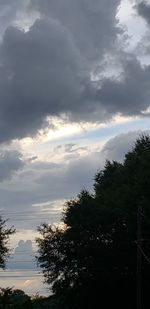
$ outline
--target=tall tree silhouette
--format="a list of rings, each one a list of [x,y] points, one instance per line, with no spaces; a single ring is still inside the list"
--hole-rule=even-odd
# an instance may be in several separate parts
[[[41,235],[37,240],[39,249],[38,262],[42,268],[47,283],[52,285],[52,288],[55,295],[60,298],[60,308],[97,308],[101,306],[109,307],[113,305],[117,308],[136,308],[137,239],[137,211],[141,206],[143,219],[142,248],[140,248],[143,257],[142,266],[142,295],[143,309],[149,301],[150,265],[148,262],[148,255],[150,258],[150,138],[146,136],[141,136],[137,141],[131,151],[126,154],[123,163],[113,162],[107,161],[103,170],[95,175],[94,192],[95,193],[91,194],[85,190],[80,193],[76,199],[67,202],[64,209],[62,220],[64,224],[63,228],[55,227],[44,224],[38,228]]]

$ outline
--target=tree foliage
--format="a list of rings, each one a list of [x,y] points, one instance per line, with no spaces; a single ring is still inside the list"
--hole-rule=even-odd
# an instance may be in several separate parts
[[[7,287],[9,288],[1,288],[0,291],[0,308],[7,309],[11,308],[18,309],[24,309],[29,308],[27,309],[32,309],[32,304],[31,300],[29,296],[25,294],[25,292],[19,289],[14,289]]]
[[[6,224],[6,220],[3,220],[0,216],[0,268],[5,268],[5,264],[7,259],[9,255],[9,248],[8,246],[9,238],[14,232],[15,234],[15,229],[13,227],[9,228],[7,228]]]
[[[136,308],[136,261],[137,247],[136,243],[137,235],[137,209],[140,204],[143,210],[143,249],[146,255],[150,256],[150,138],[146,136],[142,136],[135,144],[132,150],[126,154],[123,163],[113,162],[107,161],[103,170],[95,175],[94,192],[95,193],[91,194],[85,190],[80,193],[76,199],[68,201],[64,209],[62,220],[64,224],[64,228],[55,227],[45,224],[39,227],[41,237],[37,239],[39,249],[38,262],[42,268],[47,283],[51,285],[54,293],[60,300],[60,308],[97,308],[101,306],[109,307],[113,305],[117,308]],[[143,301],[145,307],[149,301],[148,295],[150,282],[150,265],[143,256],[142,272],[143,274]]]

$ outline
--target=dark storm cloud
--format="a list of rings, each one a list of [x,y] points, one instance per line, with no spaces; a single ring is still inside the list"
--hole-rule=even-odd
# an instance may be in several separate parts
[[[17,151],[1,151],[0,154],[0,182],[3,182],[4,180],[8,180],[19,170],[24,167],[25,163],[22,158],[22,154]]]
[[[119,67],[120,63],[124,69],[122,81],[104,77],[99,81],[91,81],[91,70],[96,70],[99,66],[100,62],[108,52],[114,51],[116,39],[119,32],[115,17],[120,0],[93,0],[95,1],[83,0],[71,1],[65,0],[61,1],[31,0],[30,9],[39,11],[41,16],[26,32],[15,27],[8,27],[3,37],[3,40],[0,46],[0,142],[7,141],[16,138],[21,138],[36,134],[39,129],[47,125],[46,118],[48,115],[53,116],[60,116],[66,113],[71,121],[97,121],[102,122],[109,119],[114,115],[119,112],[126,115],[140,115],[142,110],[146,109],[149,105],[149,93],[150,67],[147,66],[143,68],[134,56],[130,57],[125,56],[123,60],[120,56],[121,52],[117,54]]]
[[[107,48],[113,45],[118,33],[117,22],[115,18],[117,8],[120,1],[102,1],[86,2],[81,0],[76,2],[72,1],[65,1],[57,6],[55,1],[41,3],[37,1],[32,3],[32,7],[37,5],[40,10],[44,7],[43,17],[35,22],[29,31],[25,32],[14,27],[9,27],[5,32],[2,43],[0,47],[0,95],[1,99],[0,124],[0,141],[10,140],[17,137],[21,138],[25,136],[35,134],[40,127],[45,125],[44,121],[47,115],[58,115],[65,113],[76,119],[86,119],[89,114],[95,110],[94,102],[88,99],[89,95],[94,91],[90,78],[91,66],[102,57]],[[49,12],[46,18],[46,12]]]
[[[136,7],[139,15],[144,18],[149,25],[150,25],[150,4],[145,1],[143,1],[139,3]]]
[[[116,20],[115,18],[118,6],[120,4],[120,0],[79,0],[57,0],[59,1],[51,0],[31,0],[31,8],[40,12],[42,16],[55,19],[59,21],[65,28],[69,30],[77,47],[84,56],[91,60],[95,61],[101,57],[101,53],[105,51],[113,45],[116,38],[117,33],[119,33],[119,28],[116,28]]]
[[[43,20],[37,20],[27,33],[13,27],[7,29],[0,50],[1,61],[0,74],[0,94],[1,100],[0,123],[0,140],[2,141],[16,137],[20,138],[29,134],[35,134],[36,130],[41,127],[44,117],[49,114],[54,115],[80,108],[76,106],[81,98],[84,85],[83,80],[87,78],[82,72],[82,58],[76,48],[67,30],[54,20],[49,21]]]
[[[134,8],[137,14],[142,18],[145,23],[145,32],[143,36],[139,42],[138,43],[136,49],[136,53],[141,56],[145,58],[147,63],[147,59],[149,64],[149,62],[150,48],[150,26],[150,1],[148,0],[146,1],[139,1],[137,5],[134,6]]]
[[[119,112],[125,115],[140,115],[142,111],[146,109],[150,104],[150,90],[149,86],[150,78],[150,66],[148,65],[143,67],[139,61],[133,56],[129,55],[130,56],[126,58],[122,61],[123,67],[123,74],[121,80],[115,80],[107,78],[103,80],[101,88],[97,93],[97,99],[101,102],[101,106],[106,107],[107,114],[111,113],[113,114]]]

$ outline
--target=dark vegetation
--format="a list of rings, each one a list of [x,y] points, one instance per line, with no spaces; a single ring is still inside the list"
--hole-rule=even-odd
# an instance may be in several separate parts
[[[136,299],[137,269],[137,215],[139,208],[141,212],[140,216],[142,231],[142,240],[140,240],[140,246],[142,266],[141,277],[142,275],[142,308],[148,308],[150,304],[149,296],[150,286],[150,172],[150,138],[146,136],[142,136],[136,143],[133,149],[125,155],[123,163],[113,162],[107,161],[103,170],[97,173],[94,184],[94,193],[92,194],[83,189],[76,199],[71,200],[66,203],[62,216],[62,225],[55,227],[50,225],[44,224],[38,228],[40,236],[37,240],[38,248],[38,253],[37,260],[43,271],[45,280],[52,288],[54,295],[46,299],[38,298],[32,300],[32,308],[76,309],[83,308],[83,309],[108,308],[124,309],[137,308]]]
[[[0,292],[0,308],[7,309],[7,308],[24,309],[28,308],[29,309],[33,308],[32,305],[32,303],[30,297],[23,292],[22,290],[17,290],[19,289],[14,290],[10,288],[5,288],[7,289],[1,289]]]
[[[4,269],[5,267],[6,262],[8,257],[9,257],[9,245],[8,247],[9,238],[11,235],[15,233],[15,229],[13,227],[9,228],[6,227],[6,220],[3,220],[0,216],[0,268]]]

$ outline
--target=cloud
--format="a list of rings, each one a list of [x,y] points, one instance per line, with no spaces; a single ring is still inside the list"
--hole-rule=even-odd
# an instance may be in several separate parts
[[[150,105],[149,101],[150,93],[149,87],[150,73],[150,68],[147,64],[144,68],[134,55],[129,55],[125,53],[116,46],[116,42],[119,32],[116,16],[117,11],[120,1],[112,0],[112,2],[104,0],[92,2],[83,0],[71,1],[65,0],[61,1],[31,0],[30,7],[33,11],[37,10],[40,14],[40,18],[35,21],[27,31],[22,30],[16,27],[8,27],[5,32],[0,47],[0,95],[1,99],[0,122],[0,142],[7,141],[18,138],[20,139],[27,136],[34,136],[40,128],[44,128],[48,125],[47,116],[58,116],[67,115],[70,121],[80,121],[103,122],[108,120],[118,113],[131,116],[142,115],[142,111]],[[115,60],[118,65],[122,67],[122,73],[121,78],[107,77],[100,75],[102,69],[101,65],[105,55],[106,59],[109,52],[115,54]],[[96,80],[92,80],[91,75],[92,72],[97,72]]]
[[[3,39],[3,43],[0,48],[1,60],[0,82],[1,110],[0,118],[1,122],[0,126],[1,132],[0,137],[0,141],[2,141],[17,137],[20,138],[29,134],[35,134],[37,129],[41,127],[47,114],[56,115],[75,109],[75,110],[82,92],[82,80],[87,78],[82,73],[82,63],[81,58],[67,30],[55,21],[37,20],[27,33],[14,27],[8,28]]]
[[[150,24],[150,5],[149,3],[145,1],[141,1],[136,7],[137,11],[140,16],[144,18],[147,23]]]
[[[11,179],[14,174],[25,166],[25,161],[23,161],[22,156],[22,154],[18,151],[10,151],[6,150],[0,152],[0,182]]]
[[[93,185],[94,177],[98,170],[103,169],[105,162],[107,159],[111,161],[114,160],[119,161],[123,161],[125,154],[133,147],[136,140],[142,133],[142,131],[132,131],[127,133],[122,133],[111,139],[105,144],[102,150],[96,149],[86,155],[80,157],[70,161],[70,162],[61,166],[63,167],[59,169],[59,173],[56,173],[54,170],[50,172],[41,173],[37,179],[36,182],[42,186],[47,192],[50,187],[49,197],[54,200],[59,196],[63,199],[73,197],[80,192],[80,190],[84,187],[91,191]],[[150,131],[143,131],[143,133],[150,135]]]
[[[32,242],[31,240],[23,241],[25,240],[21,240],[18,242],[18,246],[16,247],[14,252],[10,257],[7,264],[7,268],[10,269],[31,269],[36,269],[35,256],[35,252],[32,247]]]
[[[99,100],[104,108],[106,108],[107,113],[110,114],[120,113],[124,115],[131,115],[129,116],[138,115],[143,115],[142,112],[144,110],[150,105],[150,99],[149,101],[150,93],[149,85],[150,75],[150,66],[148,65],[143,67],[140,62],[134,55],[124,55],[126,59],[122,60],[123,69],[123,73],[120,80],[111,79],[106,77],[102,82],[101,88],[97,91],[96,96],[97,94],[97,100]]]
[[[65,152],[69,152],[68,153],[76,151],[74,149],[74,147],[77,145],[73,143],[68,143],[70,144],[66,144],[65,147]]]
[[[0,184],[1,208],[5,218],[10,218],[10,224],[14,224],[16,228],[32,229],[36,229],[36,226],[46,221],[52,223],[59,221],[63,205],[65,200],[76,197],[80,190],[84,188],[91,190],[93,189],[94,177],[97,172],[104,167],[105,161],[106,159],[113,160],[122,161],[126,152],[128,152],[133,146],[137,138],[143,133],[150,134],[150,131],[132,131],[125,134],[121,134],[109,140],[105,145],[101,151],[99,148],[94,149],[90,154],[75,158],[69,161],[60,163],[56,165],[49,164],[45,162],[30,162],[24,168],[11,182],[9,181],[5,184]]]
[[[59,1],[51,0],[53,1],[45,0],[31,0],[31,4],[30,7],[34,10],[36,10],[41,13],[41,17],[45,17],[54,19],[58,21],[67,29],[68,29],[78,49],[82,55],[92,62],[100,58],[103,53],[114,45],[117,35],[121,31],[116,26],[116,15],[120,0],[111,0],[111,2],[108,0],[93,0],[92,2],[89,0],[57,0]]]
[[[46,125],[46,115],[59,116],[66,113],[70,119],[83,120],[92,119],[99,112],[98,119],[103,120],[103,113],[100,108],[94,100],[95,88],[91,79],[91,72],[99,63],[102,59],[106,51],[114,46],[118,33],[117,21],[115,17],[117,10],[120,1],[102,1],[86,2],[79,0],[77,2],[71,1],[56,4],[54,1],[41,3],[40,1],[32,2],[32,7],[37,7],[40,11],[46,8],[40,19],[37,19],[33,25],[26,32],[15,27],[8,27],[3,37],[3,40],[0,46],[0,91],[1,101],[0,124],[0,142],[36,134],[37,130]],[[47,17],[46,12],[49,12]]]
[[[12,181],[0,186],[1,204],[1,209],[3,206],[3,213],[5,218],[9,218],[9,225],[14,224],[17,229],[29,229],[36,230],[37,226],[44,222],[51,223],[59,222],[64,203],[67,199],[74,198],[79,193],[81,189],[85,188],[92,190],[95,174],[104,167],[105,161],[106,159],[122,161],[125,153],[132,148],[134,142],[141,132],[130,132],[127,134],[122,134],[111,140],[106,144],[102,151],[93,149],[92,153],[86,156],[75,159],[65,164],[63,163],[59,168],[50,166],[45,169],[45,165],[44,162],[38,162],[38,166],[33,163],[26,166],[22,172],[18,174],[16,178]]]
[[[122,133],[110,139],[104,146],[101,152],[101,156],[106,159],[111,161],[115,160],[116,161],[122,162],[124,160],[125,154],[133,148],[135,143],[138,138],[144,134],[146,135],[150,135],[150,130],[144,131],[143,132],[139,130],[137,131],[130,131],[127,133]]]
[[[143,35],[137,45],[136,49],[136,53],[140,56],[142,56],[145,60],[146,58],[146,63],[149,63],[150,45],[149,43],[150,39],[150,28],[149,30],[150,22],[150,2],[148,1],[141,1],[136,5],[134,7],[135,10],[139,17],[140,16],[142,21],[144,21],[145,26],[145,30]]]
[[[21,13],[24,9],[27,4],[28,0],[0,0],[0,34],[2,35],[6,28],[10,25],[18,18],[18,14],[22,14]]]

